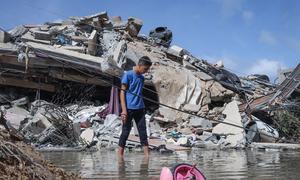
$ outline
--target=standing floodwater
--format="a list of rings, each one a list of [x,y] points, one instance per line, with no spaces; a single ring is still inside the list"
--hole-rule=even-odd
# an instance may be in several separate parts
[[[188,163],[193,164],[197,163],[197,167],[203,171],[207,179],[296,179],[300,179],[300,152],[284,151],[267,151],[233,150],[224,151],[212,150],[196,150],[189,152],[179,152],[172,154],[167,154],[151,153],[150,158],[146,160],[141,152],[127,152],[124,163],[117,160],[116,152],[112,151],[84,152],[61,152],[43,153],[46,159],[63,168],[80,174],[84,178],[92,178],[99,179],[103,178],[118,179],[150,179],[154,177],[159,177],[160,171],[163,166],[167,166],[169,167],[176,163]]]

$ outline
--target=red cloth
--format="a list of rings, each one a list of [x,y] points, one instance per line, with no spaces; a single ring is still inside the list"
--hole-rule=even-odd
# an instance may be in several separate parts
[[[110,97],[109,105],[108,105],[106,109],[105,109],[101,112],[98,114],[101,118],[105,118],[108,114],[114,114],[119,116],[120,114],[120,110],[119,93],[118,88],[114,86],[112,86]]]

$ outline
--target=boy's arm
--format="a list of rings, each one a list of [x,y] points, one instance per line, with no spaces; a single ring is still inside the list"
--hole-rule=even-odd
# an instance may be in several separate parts
[[[125,91],[127,90],[127,86],[126,84],[122,84],[121,86],[120,97],[122,112],[121,113],[121,118],[124,123],[127,119],[128,114],[127,114],[126,99],[125,95],[126,93]]]

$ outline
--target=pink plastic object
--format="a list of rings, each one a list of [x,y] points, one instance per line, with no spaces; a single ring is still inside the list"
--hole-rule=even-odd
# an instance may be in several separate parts
[[[163,167],[163,168],[160,175],[160,180],[203,180],[207,179],[205,177],[200,170],[195,167],[195,164],[194,166],[192,165],[186,164],[182,163],[184,164],[179,164],[173,167],[171,171],[169,168]]]
[[[163,167],[160,174],[160,180],[173,180],[173,175],[170,169],[166,167]]]

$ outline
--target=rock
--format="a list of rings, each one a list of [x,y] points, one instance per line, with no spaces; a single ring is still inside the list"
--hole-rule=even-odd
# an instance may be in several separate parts
[[[191,118],[190,116],[189,125],[196,128],[201,127],[204,129],[211,129],[212,127],[212,123],[208,120],[203,118],[195,117],[197,116],[192,116]]]
[[[188,138],[186,137],[180,137],[175,144],[176,145],[186,146],[188,143]]]
[[[6,112],[5,117],[10,124],[16,129],[18,130],[20,126],[20,123],[26,118],[30,115],[28,111],[22,108],[15,106],[11,108],[6,110]]]
[[[245,145],[245,133],[243,129],[229,125],[224,124],[220,123],[214,127],[212,133],[217,134],[222,134],[227,135],[226,139],[226,143],[228,143],[228,146],[233,147],[240,147]],[[243,127],[241,120],[241,115],[240,115],[237,101],[233,101],[226,105],[224,112],[222,113],[226,115],[224,122],[230,123],[238,126]]]
[[[87,128],[89,129],[86,129],[81,133],[80,138],[81,138],[89,145],[91,143],[92,143],[94,136],[94,130],[91,128]]]

